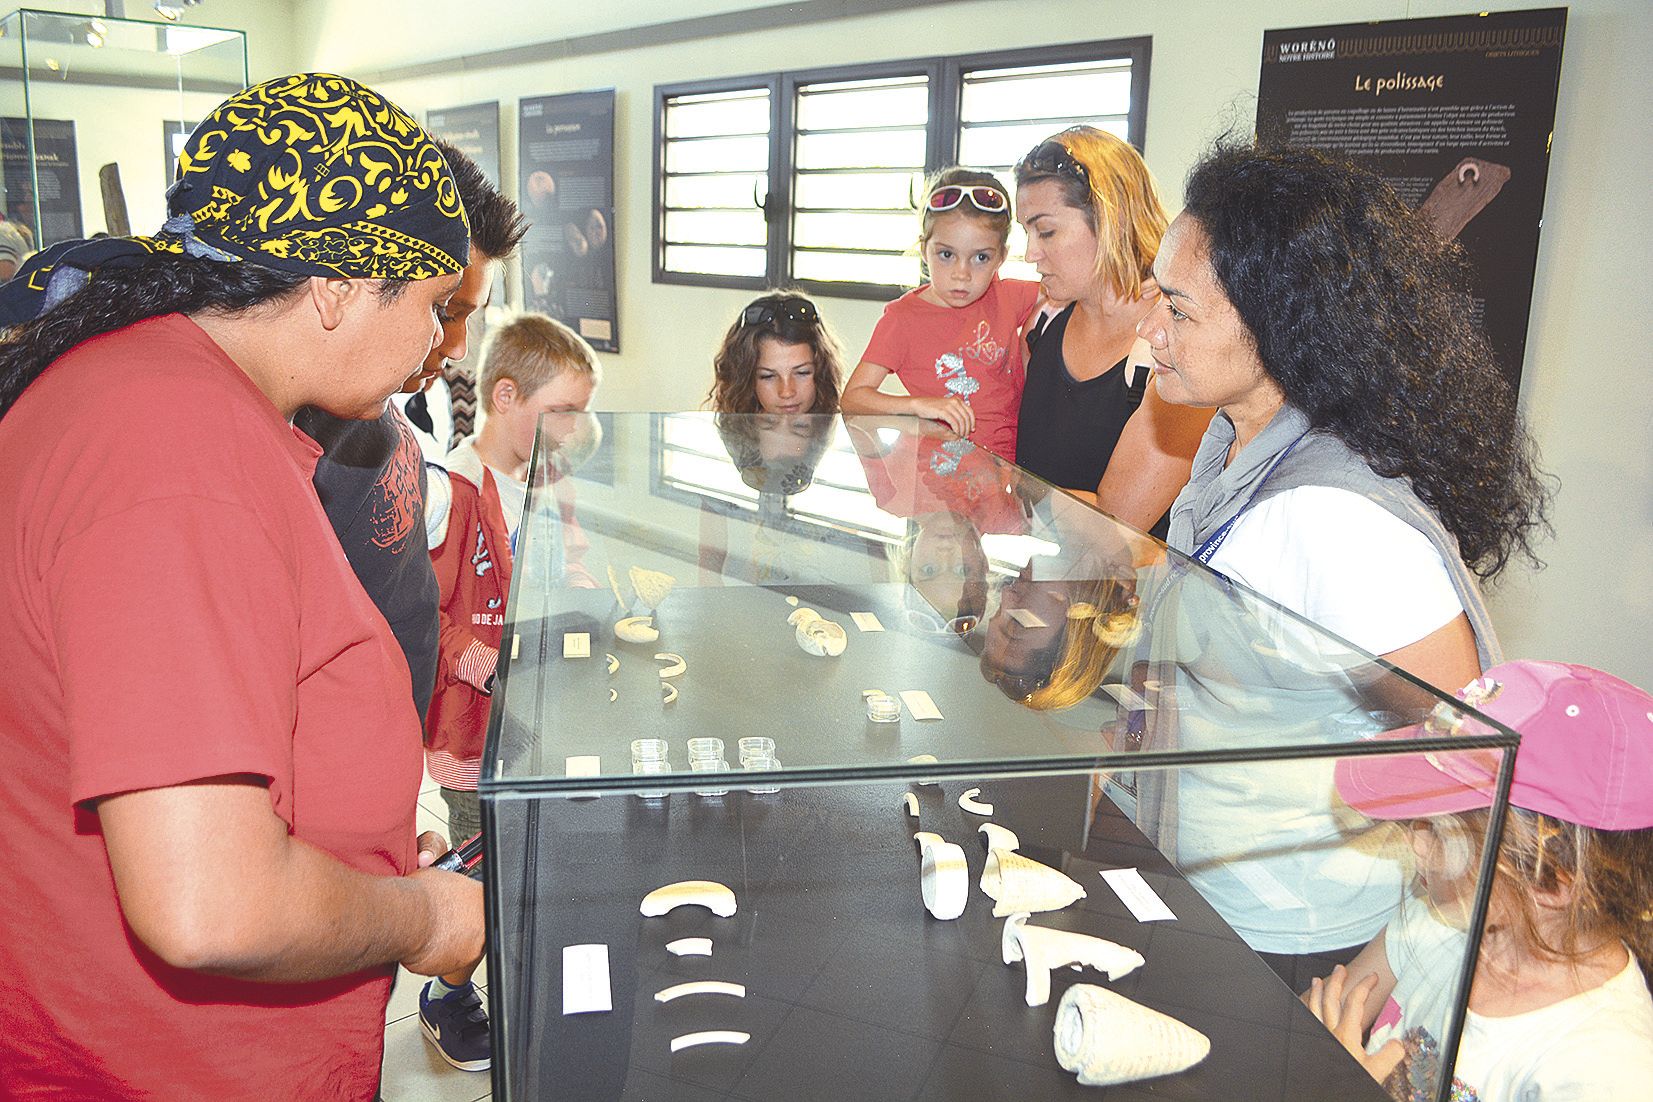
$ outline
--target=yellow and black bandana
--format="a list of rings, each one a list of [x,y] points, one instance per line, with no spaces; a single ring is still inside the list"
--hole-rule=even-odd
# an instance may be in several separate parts
[[[191,218],[193,234],[205,244],[244,260],[300,274],[415,280],[461,272],[468,261],[469,228],[457,188],[443,157],[421,127],[399,107],[354,80],[330,74],[298,74],[264,82],[229,98],[199,124],[180,153],[176,181],[168,193],[169,214]]]
[[[397,106],[354,80],[329,74],[300,74],[271,80],[233,95],[196,127],[181,154],[168,199],[169,218],[158,235],[62,242],[31,257],[13,279],[0,286],[0,327],[21,324],[72,295],[101,267],[129,265],[161,252],[227,262],[243,261],[310,276],[414,280],[460,273],[469,259],[469,227],[457,187],[442,155],[419,125]]]

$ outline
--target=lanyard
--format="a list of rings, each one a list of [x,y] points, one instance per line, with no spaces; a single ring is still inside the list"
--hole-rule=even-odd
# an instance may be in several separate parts
[[[1202,542],[1192,556],[1202,564],[1208,565],[1227,538],[1235,525],[1255,501],[1257,495],[1278,467],[1303,439],[1307,432],[1297,438],[1275,458],[1237,512]]]

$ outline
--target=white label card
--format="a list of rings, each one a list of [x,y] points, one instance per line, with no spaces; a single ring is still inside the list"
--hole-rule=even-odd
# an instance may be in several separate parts
[[[1141,695],[1128,686],[1121,683],[1103,684],[1101,689],[1110,695],[1125,709],[1135,711],[1148,711],[1153,710],[1153,706]]]
[[[1100,871],[1100,875],[1139,922],[1175,920],[1176,916],[1141,875],[1135,867]]]
[[[596,755],[586,755],[584,756],[568,756],[565,760],[565,775],[569,777],[599,776],[601,772],[601,757]]]
[[[905,690],[899,694],[909,712],[915,720],[941,720],[943,716],[928,693],[922,690]]]
[[[589,633],[579,632],[566,632],[563,639],[563,658],[568,659],[574,659],[589,658],[591,654],[591,643]]]
[[[1030,610],[1022,608],[1009,608],[1004,611],[1024,628],[1034,629],[1048,627],[1047,623]]]
[[[604,944],[582,944],[563,947],[563,1011],[565,1015],[612,1011],[612,1004],[608,947]]]
[[[520,651],[520,635],[514,634],[511,649],[511,658],[513,662],[518,659]]]
[[[884,632],[883,626],[876,616],[869,612],[856,612],[851,614],[852,619],[858,628],[863,632]]]

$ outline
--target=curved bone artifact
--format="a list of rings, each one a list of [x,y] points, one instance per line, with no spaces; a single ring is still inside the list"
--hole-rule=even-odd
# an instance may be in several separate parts
[[[937,764],[938,760],[936,756],[932,754],[918,754],[907,759],[908,764]],[[935,786],[938,782],[932,779],[921,779],[916,782],[922,786]]]
[[[675,578],[668,574],[633,566],[628,572],[632,586],[639,600],[652,611],[657,611],[675,585]]]
[[[611,688],[608,691],[608,698],[611,703],[618,701],[618,694],[617,689]]]
[[[933,846],[944,844],[946,840],[937,833],[921,830],[913,834],[914,841],[918,843],[921,853]]]
[[[620,663],[617,657],[611,653],[605,653],[605,660],[607,668],[607,672],[612,675],[618,671]]]
[[[662,681],[661,685],[663,692],[663,696],[662,705],[668,705],[673,703],[678,699],[679,693],[677,688],[668,682]]]
[[[963,913],[968,897],[968,865],[962,847],[938,839],[935,843],[924,845],[922,857],[921,890],[925,906],[932,916],[941,920],[953,920]]]
[[[668,664],[659,670],[659,675],[663,680],[679,676],[686,671],[686,662],[682,656],[674,653],[663,652],[654,654],[654,660],[666,662]]]
[[[649,643],[659,639],[659,631],[652,626],[652,616],[634,616],[621,619],[614,626],[614,633],[621,641],[636,643]]]
[[[750,1040],[749,1033],[734,1031],[704,1031],[676,1037],[670,1043],[671,1052],[675,1053],[683,1049],[706,1044],[743,1044]]]
[[[847,634],[844,628],[836,622],[817,617],[800,622],[796,627],[795,636],[799,646],[811,655],[836,657],[843,654],[847,647]]]
[[[1014,832],[995,823],[984,823],[978,829],[978,833],[985,835],[986,846],[989,852],[997,850],[1014,851],[1019,848],[1019,839]]]
[[[980,883],[981,890],[995,901],[993,917],[1004,918],[1019,912],[1033,913],[1060,910],[1087,895],[1081,885],[1058,870],[1015,852],[1004,850],[989,850]]]
[[[667,951],[676,956],[711,956],[713,952],[713,939],[701,937],[689,937],[675,940],[667,943],[666,947]]]
[[[903,802],[906,814],[916,819],[919,817],[919,806],[915,794],[908,792],[903,794]]]
[[[665,1003],[684,996],[704,994],[721,994],[744,998],[747,991],[743,985],[719,981],[696,981],[679,984],[656,992],[654,998],[656,1002]]]
[[[1098,618],[1092,622],[1092,632],[1098,640],[1106,646],[1121,648],[1133,644],[1141,637],[1143,630],[1141,621],[1137,614],[1129,611]]]
[[[1050,998],[1050,971],[1069,965],[1078,971],[1086,965],[1105,973],[1111,982],[1143,966],[1144,958],[1136,951],[1108,940],[1075,932],[1025,925],[1028,914],[1018,913],[1007,918],[1001,940],[1001,954],[1006,965],[1023,960],[1026,968],[1025,1002],[1031,1007],[1044,1005]]]
[[[1062,1069],[1077,1073],[1078,1083],[1088,1086],[1108,1086],[1180,1072],[1202,1061],[1211,1049],[1209,1038],[1180,1021],[1099,986],[1078,983],[1067,990],[1060,1001],[1054,1027],[1055,1054]]]
[[[679,882],[667,885],[650,892],[642,901],[640,909],[642,915],[648,917],[663,916],[679,906],[697,905],[706,907],[719,917],[732,917],[738,909],[734,891],[721,883],[697,880]]]
[[[800,601],[796,596],[788,595],[785,599],[788,605],[795,607],[799,605]]]
[[[980,788],[970,788],[960,795],[957,802],[960,808],[970,813],[982,816],[989,816],[993,814],[994,808],[992,804],[981,802],[974,798],[980,794]]]

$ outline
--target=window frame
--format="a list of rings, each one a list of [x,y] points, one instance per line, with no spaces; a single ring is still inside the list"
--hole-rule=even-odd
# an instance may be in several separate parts
[[[910,289],[886,284],[798,279],[792,276],[797,91],[803,86],[904,76],[925,76],[929,99],[925,175],[956,162],[961,135],[962,96],[965,72],[1090,61],[1130,60],[1132,91],[1127,118],[1128,141],[1140,152],[1144,152],[1152,45],[1151,35],[1053,45],[820,67],[654,86],[655,112],[653,157],[652,276],[655,283],[760,291],[778,287],[796,288],[815,297],[891,301]],[[767,229],[765,277],[680,273],[663,268],[665,113],[667,101],[680,96],[744,90],[769,89],[770,96],[769,192],[763,209]]]

